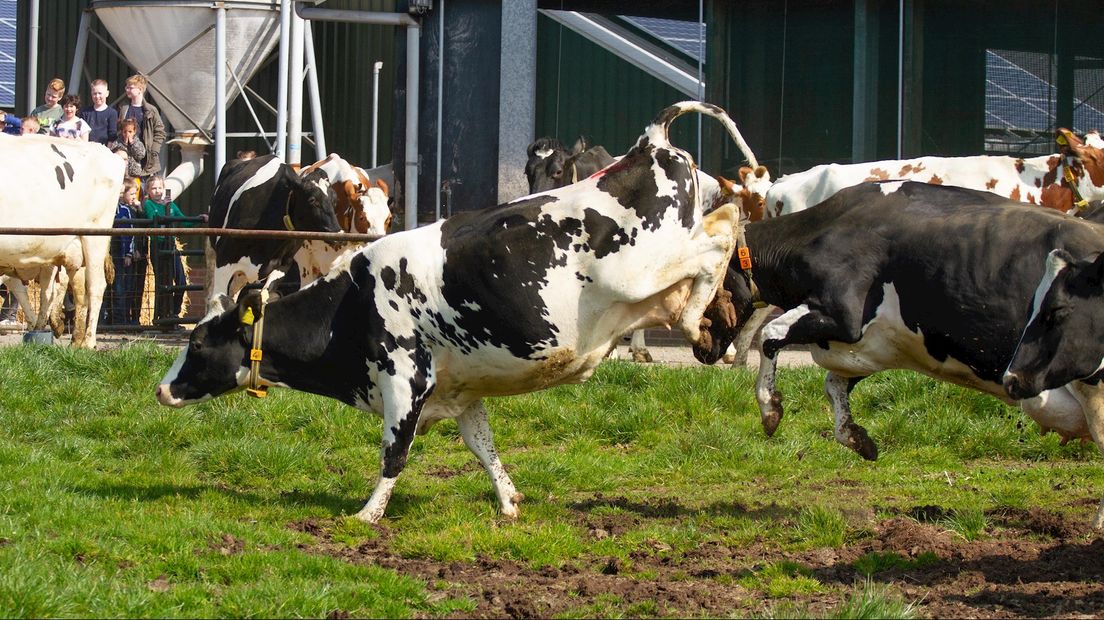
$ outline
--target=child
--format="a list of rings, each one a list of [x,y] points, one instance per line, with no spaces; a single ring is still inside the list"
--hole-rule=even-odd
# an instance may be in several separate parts
[[[21,127],[22,123],[21,118],[6,112],[0,112],[0,124],[3,128],[3,133],[15,136],[22,135],[22,131]]]
[[[47,133],[53,123],[57,121],[61,118],[63,111],[59,103],[65,93],[65,84],[63,80],[59,78],[54,78],[48,84],[44,94],[44,104],[33,109],[30,114],[38,120],[39,128],[39,133]]]
[[[144,99],[147,83],[145,76],[138,74],[127,77],[124,91],[129,101],[118,104],[119,119],[133,118],[137,124],[137,138],[145,146],[146,155],[140,160],[143,172],[142,178],[161,172],[160,151],[166,137],[164,125],[159,111],[155,106]]]
[[[90,89],[91,105],[80,110],[79,116],[89,123],[91,129],[90,140],[106,145],[110,142],[117,140],[117,131],[119,116],[117,110],[107,105],[107,98],[110,93],[105,79],[96,79],[91,82]]]
[[[88,141],[91,130],[91,126],[77,115],[80,105],[80,96],[75,94],[70,94],[63,97],[60,104],[63,111],[63,116],[50,127],[50,135],[58,137],[77,140]]]
[[[104,306],[105,322],[109,325],[119,325],[127,323],[127,308],[130,298],[133,294],[134,273],[133,258],[133,236],[116,236],[111,239],[110,252],[115,272],[115,280],[108,290]],[[130,228],[132,224],[120,222],[132,218],[131,204],[137,202],[137,185],[130,179],[124,179],[123,186],[115,216],[114,228]]]
[[[27,116],[22,119],[21,131],[23,135],[37,134],[40,133],[40,125],[38,119],[33,116]]]
[[[107,147],[114,152],[121,146],[126,151],[128,159],[126,177],[137,178],[143,176],[142,164],[146,155],[145,145],[137,138],[138,124],[133,118],[125,118],[118,121],[118,140],[107,143]]]
[[[176,237],[166,236],[152,236],[150,240],[150,252],[154,260],[155,299],[154,319],[180,316],[184,293],[182,289],[166,292],[161,291],[162,286],[171,286],[184,287],[187,283],[180,256],[176,249]],[[164,178],[159,175],[153,175],[146,183],[147,199],[143,204],[146,218],[163,217],[186,217],[177,205],[166,194]],[[181,224],[172,224],[190,227],[195,223],[188,222]],[[206,221],[206,215],[200,215],[201,220]]]

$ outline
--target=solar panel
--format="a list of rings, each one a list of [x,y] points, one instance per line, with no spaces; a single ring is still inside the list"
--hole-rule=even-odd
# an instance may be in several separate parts
[[[16,51],[16,0],[0,0],[0,106],[7,108],[13,108],[15,99]]]
[[[706,24],[697,22],[634,16],[622,16],[625,20],[690,56],[695,62],[704,61],[703,53],[706,34]]]

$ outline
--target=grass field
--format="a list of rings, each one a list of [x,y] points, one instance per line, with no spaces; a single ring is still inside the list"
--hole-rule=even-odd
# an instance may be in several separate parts
[[[1007,515],[1046,514],[1072,524],[1050,538],[1090,556],[1098,542],[1084,528],[1101,493],[1097,449],[1042,436],[1021,412],[984,396],[907,373],[886,373],[864,381],[854,392],[853,410],[882,450],[878,461],[870,464],[834,442],[819,369],[783,369],[779,380],[788,413],[774,439],[763,436],[752,394],[753,373],[719,368],[673,369],[607,361],[588,384],[487,401],[497,446],[524,500],[519,522],[500,519],[490,482],[449,421],[416,440],[382,524],[371,527],[346,517],[361,508],[378,476],[380,420],[331,401],[276,388],[263,402],[238,394],[179,411],[158,406],[152,392],[175,353],[146,344],[101,352],[25,346],[0,348],[0,617],[86,616],[285,617],[528,615],[586,616],[755,615],[865,617],[940,614],[925,590],[903,588],[896,576],[915,571],[951,570],[967,548],[983,553],[986,542],[1008,539],[1045,546],[1050,539]],[[931,539],[906,548],[883,546],[888,530],[910,519]],[[1079,599],[1090,612],[1104,595],[1093,588]],[[952,552],[929,546],[944,539]]]

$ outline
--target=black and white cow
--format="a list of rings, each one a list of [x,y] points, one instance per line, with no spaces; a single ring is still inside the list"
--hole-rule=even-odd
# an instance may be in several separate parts
[[[695,346],[695,354],[702,362],[713,363],[749,317],[756,297],[785,311],[763,328],[761,366],[755,393],[766,432],[772,435],[782,416],[782,401],[774,383],[778,351],[789,345],[811,345],[812,360],[828,370],[824,388],[834,410],[836,440],[873,461],[878,448],[851,416],[849,393],[860,380],[883,369],[907,369],[988,393],[1010,402],[1001,381],[1031,311],[1031,297],[1042,274],[1047,253],[1056,246],[1081,255],[1104,248],[1104,228],[1052,210],[1033,208],[986,192],[912,182],[882,182],[849,187],[821,204],[796,214],[749,224],[745,232],[751,260],[750,276],[734,262],[724,282],[738,317],[734,327],[723,321],[713,322],[709,347]],[[1067,440],[1088,435],[1080,405],[1064,383],[1037,397],[1018,402],[1043,430],[1054,430]],[[729,305],[722,294],[706,314],[707,318]]]
[[[527,150],[528,158],[525,170],[531,194],[566,186],[586,178],[613,163],[615,159],[601,146],[588,146],[586,140],[581,137],[577,140],[572,150],[568,151],[558,139],[543,136],[530,144]]]
[[[1004,386],[1012,399],[1028,399],[1062,387],[1069,390],[1079,403],[1084,414],[1087,431],[1100,449],[1104,450],[1104,322],[1104,253],[1078,258],[1065,249],[1055,249],[1048,255],[1045,274],[1040,280],[1033,299],[1032,312],[1004,378]],[[1097,529],[1104,528],[1104,499],[1092,524]]]
[[[382,516],[416,432],[442,419],[455,418],[465,441],[491,477],[504,516],[516,517],[520,498],[497,455],[482,398],[528,392],[587,379],[625,331],[656,324],[676,324],[693,343],[699,338],[702,313],[721,281],[735,244],[736,210],[729,205],[703,217],[702,197],[690,154],[669,144],[666,129],[676,117],[692,111],[719,118],[735,139],[746,148],[735,126],[721,108],[685,101],[664,110],[620,162],[584,182],[484,210],[467,211],[425,227],[390,235],[340,258],[328,275],[295,293],[262,305],[263,291],[242,296],[237,305],[210,314],[194,330],[189,343],[156,391],[161,404],[176,406],[203,401],[250,384],[284,386],[327,396],[384,417],[380,480],[358,518],[374,522]],[[262,315],[264,328],[256,382],[250,379],[254,330],[242,324]]]
[[[291,167],[272,154],[247,160],[230,160],[222,169],[212,198],[209,217],[212,226],[239,229],[294,230],[333,232],[341,231],[335,212],[336,196],[324,171],[316,170],[301,178]],[[262,239],[220,236],[211,238],[205,249],[208,275],[206,296],[209,303],[219,294],[234,294],[246,283],[267,278],[273,271],[286,272],[293,263],[296,253],[301,251],[304,242],[300,240]]]

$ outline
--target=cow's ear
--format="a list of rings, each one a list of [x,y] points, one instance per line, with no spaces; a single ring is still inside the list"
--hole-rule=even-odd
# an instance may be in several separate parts
[[[769,180],[770,177],[768,169],[764,166],[760,165],[755,168],[754,173],[754,177],[759,180]]]
[[[1091,285],[1095,289],[1100,289],[1104,280],[1104,252],[1101,252],[1089,266],[1084,271],[1087,283]]]
[[[576,141],[572,149],[571,154],[576,155],[580,154],[584,152],[589,148],[587,140],[585,136],[580,136]]]
[[[386,182],[382,179],[376,179],[375,184],[381,189],[385,196],[389,196],[389,188]]]
[[[240,296],[237,307],[239,319],[243,324],[251,325],[255,320],[263,315],[264,306],[275,301],[279,298],[279,294],[271,290],[267,292],[267,301],[262,300],[262,290],[251,290]]]
[[[738,174],[740,181],[740,183],[746,185],[748,175],[753,172],[752,168],[745,166],[743,166],[738,169]]]
[[[736,183],[722,176],[717,176],[716,178],[721,188],[723,196],[732,196],[736,194]]]

